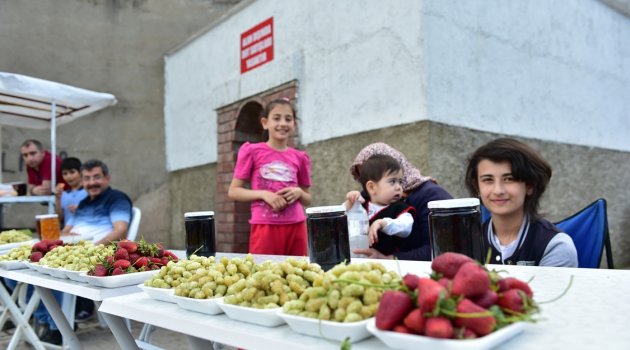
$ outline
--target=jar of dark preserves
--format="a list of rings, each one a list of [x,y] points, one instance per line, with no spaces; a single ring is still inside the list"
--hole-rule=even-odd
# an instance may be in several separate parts
[[[432,201],[428,202],[431,249],[432,259],[445,252],[454,252],[466,255],[482,263],[484,263],[481,215],[479,198],[463,198],[447,200]]]
[[[186,238],[185,242],[186,250],[186,256],[189,257],[194,254],[198,256],[204,256],[206,257],[215,256],[216,252],[215,224],[213,211],[203,211],[199,212],[187,212],[184,214],[185,220],[185,224]]]
[[[306,209],[307,219],[308,243],[308,249],[310,262],[319,264],[325,271],[343,261],[350,262],[350,251],[347,219],[344,206],[325,206],[323,207],[314,207]]]

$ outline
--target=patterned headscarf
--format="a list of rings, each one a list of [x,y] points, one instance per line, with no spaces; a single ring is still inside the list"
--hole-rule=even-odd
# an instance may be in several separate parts
[[[352,175],[355,181],[359,182],[359,166],[370,157],[374,155],[387,155],[392,157],[400,163],[403,170],[403,191],[408,192],[413,190],[422,184],[427,181],[434,181],[431,177],[421,175],[420,170],[414,167],[401,152],[384,143],[379,142],[371,144],[363,148],[357,155],[350,169]]]

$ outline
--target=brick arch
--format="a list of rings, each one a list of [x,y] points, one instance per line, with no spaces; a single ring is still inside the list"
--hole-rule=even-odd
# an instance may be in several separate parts
[[[228,198],[227,193],[232,179],[238,151],[244,142],[261,142],[263,129],[260,120],[261,113],[265,104],[277,98],[289,98],[294,105],[297,97],[297,82],[293,81],[248,98],[217,109],[218,133],[218,152],[217,177],[215,204],[215,213],[217,233],[217,251],[243,253],[248,251],[249,235],[250,229],[248,221],[250,216],[250,203],[244,202],[236,202]],[[288,142],[293,148],[297,143],[297,135]]]

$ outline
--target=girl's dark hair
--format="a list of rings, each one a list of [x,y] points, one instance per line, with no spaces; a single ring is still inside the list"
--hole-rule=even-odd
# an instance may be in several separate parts
[[[262,112],[261,118],[268,118],[272,110],[278,105],[286,105],[290,107],[292,111],[293,116],[297,121],[297,116],[296,111],[289,99],[290,98],[284,98],[274,99],[268,103]],[[269,134],[267,130],[263,130],[262,136],[263,140],[269,140]]]
[[[524,212],[533,217],[537,217],[539,202],[549,182],[552,175],[552,169],[549,163],[536,151],[526,144],[514,139],[508,138],[498,138],[480,147],[471,155],[469,159],[465,177],[465,185],[469,192],[472,196],[479,197],[478,172],[478,165],[482,160],[486,159],[496,163],[507,161],[511,164],[512,175],[516,181],[524,182],[532,191],[531,195],[526,196],[524,204]]]
[[[387,175],[401,170],[402,168],[399,162],[394,158],[387,155],[378,154],[370,157],[362,163],[359,172],[359,178],[364,191],[367,192],[366,185],[368,181],[372,181],[377,182]]]

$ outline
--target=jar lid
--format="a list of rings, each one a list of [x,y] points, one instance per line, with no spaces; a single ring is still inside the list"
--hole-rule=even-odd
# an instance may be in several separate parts
[[[214,216],[214,211],[200,211],[196,212],[186,212],[184,215],[185,218],[190,217],[210,216]]]
[[[44,214],[40,215],[36,215],[35,218],[38,219],[54,218],[58,218],[58,215],[56,214]]]
[[[331,206],[311,207],[306,209],[306,215],[313,214],[331,213],[336,212],[345,212],[345,209],[346,210],[344,205],[333,205],[335,206]]]
[[[459,199],[440,200],[434,201],[430,201],[427,205],[429,209],[440,209],[457,208],[479,206],[480,202],[478,198],[457,198]]]

